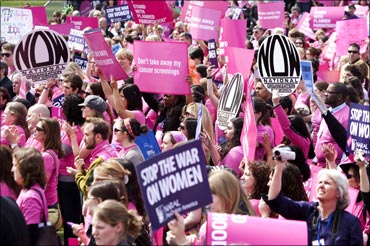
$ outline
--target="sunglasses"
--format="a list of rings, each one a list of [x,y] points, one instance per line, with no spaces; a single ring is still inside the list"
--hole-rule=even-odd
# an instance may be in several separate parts
[[[358,52],[359,51],[348,50],[348,54],[349,53],[357,54]]]
[[[349,179],[354,178],[354,175],[352,174],[346,174],[348,180]]]
[[[116,128],[115,127],[113,131],[116,133],[116,132],[120,132],[121,130]]]
[[[7,53],[1,53],[1,57],[5,57],[3,56],[8,57],[9,57],[13,54]]]
[[[183,125],[179,125],[179,127],[181,130],[185,130],[185,126]]]
[[[44,131],[44,129],[38,126],[36,126],[35,130],[36,128],[36,131]]]

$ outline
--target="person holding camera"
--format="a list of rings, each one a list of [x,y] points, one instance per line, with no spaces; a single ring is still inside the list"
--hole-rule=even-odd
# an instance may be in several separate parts
[[[363,239],[360,221],[356,217],[345,210],[349,203],[348,182],[345,177],[339,171],[331,169],[322,169],[318,174],[318,181],[316,190],[318,202],[294,201],[284,196],[281,191],[282,187],[282,173],[286,163],[275,159],[276,166],[274,174],[272,178],[268,196],[264,196],[263,199],[271,209],[273,211],[281,215],[287,219],[306,221],[308,226],[308,245],[363,245]]]

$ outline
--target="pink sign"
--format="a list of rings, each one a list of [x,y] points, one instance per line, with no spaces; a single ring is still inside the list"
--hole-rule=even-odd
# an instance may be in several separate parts
[[[336,44],[335,40],[337,39],[337,33],[335,32],[333,32],[330,36],[324,47],[323,51],[321,55],[321,57],[325,60],[330,60],[334,59],[334,58],[336,54]]]
[[[339,81],[340,79],[340,71],[317,71],[317,81],[325,81],[329,83],[334,83]]]
[[[284,2],[263,2],[259,1],[257,4],[258,12],[258,17],[259,25],[266,29],[272,29],[276,27],[284,27],[285,14],[284,7]]]
[[[338,56],[347,55],[347,49],[351,43],[356,43],[360,45],[361,50],[365,50],[367,43],[366,44],[368,29],[367,23],[365,18],[360,18],[358,19],[354,19],[339,21],[336,24],[337,39],[336,42],[336,55]]]
[[[310,202],[311,201],[316,200],[316,194],[317,176],[318,172],[322,169],[321,167],[311,164],[310,166],[311,176],[307,181],[303,183],[308,197]]]
[[[275,145],[277,145],[281,144],[282,141],[284,136],[284,133],[279,122],[277,118],[271,117],[271,123],[273,127],[274,125],[273,129],[275,137]]]
[[[361,18],[365,18],[367,17],[369,12],[369,8],[368,6],[364,6],[356,5],[355,15]],[[348,7],[348,5],[346,8],[347,11]]]
[[[218,35],[218,30],[220,23],[221,16],[221,12],[217,10],[202,8],[194,6],[192,10],[192,14],[189,31],[192,35],[192,38],[195,40],[199,39],[202,40],[217,39]]]
[[[90,0],[83,0],[80,6],[80,10],[81,16],[88,16],[90,11],[94,8],[92,6]]]
[[[73,29],[79,30],[83,30],[87,27],[91,27],[92,29],[97,28],[98,28],[98,19],[95,17],[74,16],[73,16],[66,18],[66,23],[71,23],[74,25]]]
[[[186,22],[191,22],[192,12],[193,6],[198,7],[212,9],[220,11],[223,15],[225,14],[228,4],[226,1],[184,1],[184,5],[181,12],[180,20]]]
[[[228,47],[244,48],[245,46],[246,32],[245,30],[246,26],[246,20],[232,20],[227,18],[223,18],[221,21],[221,25],[219,42],[220,50],[218,54],[220,55],[224,55],[225,53],[225,48]]]
[[[139,86],[141,91],[157,93],[167,93],[181,95],[190,93],[189,83],[184,80],[188,74],[188,52],[186,44],[182,42],[174,43],[176,42],[156,42],[134,41],[134,55],[135,53],[134,61],[137,67],[137,70],[134,75],[135,83]]]
[[[94,59],[98,68],[102,71],[106,79],[110,81],[110,75],[117,80],[121,80],[129,77],[124,71],[118,62],[116,58],[109,47],[100,31],[89,32],[84,34],[85,40],[90,50],[90,52]]]
[[[350,213],[354,214],[355,211],[354,210],[355,206],[359,191],[358,189],[354,189],[350,187],[348,189],[349,194],[350,202],[348,206],[345,210]]]
[[[254,54],[255,51],[253,50],[242,48],[227,47],[226,50],[226,54],[228,61],[228,73],[233,74],[238,73],[238,72],[242,74],[246,84],[247,83],[249,76],[253,60]]]
[[[173,20],[171,11],[170,11],[169,7],[165,1],[136,0],[132,0],[127,2],[128,3],[132,12],[135,23],[146,24],[152,24],[170,22]]]
[[[36,7],[27,7],[24,9],[29,9],[32,11],[33,21],[33,25],[36,26],[47,26],[48,24],[48,20],[47,18],[45,6],[38,6]]]
[[[49,29],[57,32],[60,34],[67,35],[69,35],[71,28],[72,30],[73,24],[71,23],[67,24],[62,24],[52,25],[48,25]]]
[[[206,245],[270,245],[274,244],[279,245],[306,245],[308,241],[307,225],[306,221],[284,220],[247,216],[248,215],[212,213],[210,211],[207,215]]]
[[[314,33],[310,26],[310,21],[309,23],[310,18],[310,14],[306,12],[304,12],[300,20],[297,24],[295,28],[304,34],[305,34],[305,37],[307,37],[313,40],[317,39],[316,38]]]
[[[332,29],[336,27],[336,22],[343,19],[344,13],[344,7],[312,7],[311,10],[310,14],[311,18],[310,25],[314,30],[325,28],[323,29]]]
[[[255,157],[256,146],[257,138],[257,131],[255,118],[254,113],[254,111],[251,98],[251,93],[247,92],[246,95],[246,101],[244,111],[244,119],[241,137],[240,136],[240,141],[242,144],[244,156],[244,159],[250,161],[254,161]]]

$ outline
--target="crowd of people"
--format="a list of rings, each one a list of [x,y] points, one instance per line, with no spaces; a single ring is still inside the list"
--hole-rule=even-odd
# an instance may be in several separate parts
[[[94,1],[89,16],[98,18],[99,27],[109,46],[119,43],[122,47],[115,55],[120,65],[130,78],[120,81],[105,77],[91,55],[71,49],[71,55],[88,58],[87,68],[83,69],[71,61],[59,79],[50,79],[42,85],[24,80],[14,65],[14,50],[17,44],[1,42],[0,93],[1,133],[0,146],[0,241],[6,245],[36,245],[38,238],[38,226],[45,216],[60,233],[60,244],[69,245],[69,239],[77,238],[80,245],[192,245],[205,244],[207,212],[238,214],[278,219],[285,218],[307,222],[308,245],[366,245],[370,231],[370,190],[367,161],[362,152],[348,153],[346,147],[351,102],[369,107],[370,72],[369,38],[365,51],[356,42],[349,45],[347,54],[331,61],[325,60],[324,50],[332,30],[315,30],[316,40],[311,40],[295,28],[302,15],[313,6],[321,6],[320,1],[286,1],[285,29],[266,30],[258,24],[257,5],[254,1],[230,1],[223,18],[247,19],[245,48],[254,50],[255,54],[249,77],[244,80],[254,85],[252,91],[244,91],[252,97],[257,139],[242,138],[244,109],[241,105],[238,116],[229,120],[225,131],[218,125],[217,116],[218,103],[229,80],[225,56],[218,55],[218,69],[209,65],[207,42],[203,40],[192,40],[188,24],[179,20],[183,1],[174,1],[169,6],[174,16],[173,27],[168,33],[160,24],[143,25],[130,21],[107,24],[104,8],[117,5],[116,1]],[[196,138],[197,124],[201,125],[200,140],[204,151],[213,203],[182,216],[175,211],[175,219],[162,229],[160,237],[151,229],[135,167],[146,159],[134,139],[152,130],[162,153]],[[143,93],[132,78],[136,71],[133,53],[126,47],[137,40],[162,42],[168,39],[186,43],[188,48],[190,75],[183,79],[189,82],[191,93],[187,95]],[[302,59],[313,62],[314,100],[302,80],[293,94],[282,97],[275,91],[269,91],[260,78],[256,60],[258,49],[267,36],[280,33],[285,34],[297,48]],[[79,15],[79,1],[69,1],[72,5],[54,13],[49,24],[61,24],[70,15]],[[303,184],[311,177],[310,165],[321,167],[317,177],[316,201],[310,201]],[[367,0],[354,1],[337,1],[340,6],[349,5],[349,11],[342,14],[344,19],[355,19],[355,3],[362,6],[370,6]],[[326,70],[339,71],[340,81],[331,82],[318,80],[316,72]],[[254,160],[245,161],[242,141],[255,141],[256,145]],[[350,203],[348,187],[359,191],[353,211],[344,211]],[[278,139],[273,119],[280,124],[283,137]],[[62,106],[55,111],[54,99],[64,96]],[[26,91],[21,94],[21,83],[26,83]],[[292,157],[285,158],[281,153],[290,153]],[[203,117],[197,122],[200,109]]]

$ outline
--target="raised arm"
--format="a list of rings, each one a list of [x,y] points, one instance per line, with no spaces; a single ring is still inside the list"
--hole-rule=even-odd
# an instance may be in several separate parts
[[[281,191],[282,187],[282,174],[285,163],[278,160],[275,160],[275,167],[273,176],[271,182],[268,194],[268,200],[273,200],[277,198]]]
[[[118,115],[123,119],[128,118],[134,118],[134,113],[129,110],[127,110],[125,105],[124,104],[120,94],[119,93],[117,82],[114,78],[111,78],[111,84],[113,91],[113,106]]]
[[[214,94],[212,78],[212,68],[210,65],[207,69],[207,93],[212,104],[215,108],[218,108],[219,98]]]

